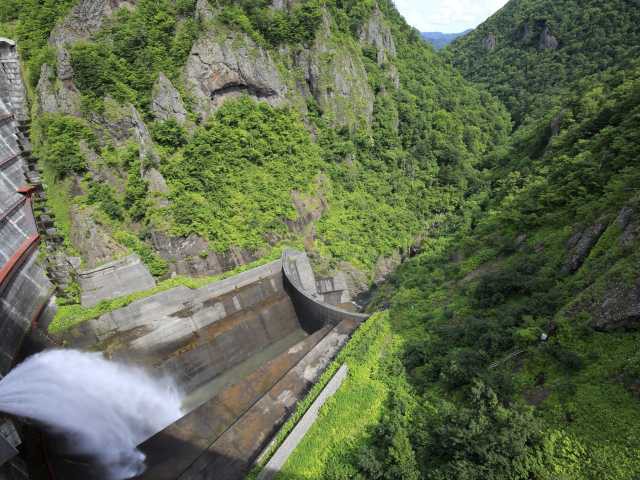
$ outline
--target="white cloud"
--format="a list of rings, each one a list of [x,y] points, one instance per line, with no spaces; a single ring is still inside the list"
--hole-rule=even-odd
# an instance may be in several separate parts
[[[439,31],[449,33],[461,32],[469,28],[474,28],[507,3],[507,0],[395,0],[396,7],[406,19],[408,23],[422,31]]]

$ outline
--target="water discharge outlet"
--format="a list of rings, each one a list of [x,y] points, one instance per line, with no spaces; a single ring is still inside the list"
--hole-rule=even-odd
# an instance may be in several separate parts
[[[88,353],[72,350],[52,350],[31,357],[14,369],[0,381],[0,411],[37,422],[60,441],[56,441],[57,455],[88,459],[100,471],[100,476],[109,480],[124,480],[140,474],[145,470],[145,456],[136,446],[182,417],[181,396],[170,379],[153,379],[142,369],[106,360],[98,353]]]

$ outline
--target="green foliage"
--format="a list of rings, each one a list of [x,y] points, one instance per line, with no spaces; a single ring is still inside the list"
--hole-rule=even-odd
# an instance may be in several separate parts
[[[443,480],[454,478],[462,480],[485,480],[494,479],[513,480],[535,478],[537,450],[541,449],[542,439],[539,428],[531,410],[519,405],[506,406],[500,403],[496,394],[491,388],[477,380],[469,390],[468,407],[453,410],[431,419],[428,413],[423,419],[425,430],[418,428],[420,456],[423,460],[424,479]],[[424,436],[424,431],[432,433]]]
[[[273,9],[270,2],[266,0],[243,0],[239,2],[231,2],[227,0],[221,2],[224,7],[220,16],[220,20],[229,25],[238,27],[251,35],[259,42],[263,40],[274,47],[283,43],[296,44],[309,43],[314,39],[316,31],[322,19],[322,1],[314,0],[295,5],[291,11]]]
[[[361,442],[378,419],[385,400],[391,388],[396,386],[389,376],[379,371],[380,358],[390,359],[395,351],[387,315],[383,313],[373,316],[355,332],[351,340],[326,370],[319,381],[278,434],[270,453],[274,452],[276,447],[281,443],[342,364],[346,364],[349,369],[348,377],[335,395],[327,401],[321,412],[320,418],[312,427],[286,463],[278,478],[355,478],[345,475],[339,476],[338,468],[353,473],[353,468],[349,466],[355,455],[345,446],[356,445]],[[255,478],[258,472],[257,468],[248,478]]]
[[[137,221],[141,220],[145,217],[149,204],[147,199],[148,183],[143,177],[141,173],[141,162],[139,157],[130,162],[125,192],[124,205],[128,212],[132,220]]]
[[[149,110],[153,85],[160,71],[172,78],[176,79],[186,60],[191,47],[199,31],[199,27],[195,20],[183,17],[192,16],[195,10],[195,1],[173,2],[169,0],[141,0],[132,11],[125,8],[119,10],[92,42],[76,44],[71,50],[71,58],[76,84],[82,93],[98,100],[107,94],[122,102],[131,102],[145,111]]]
[[[150,132],[153,139],[156,143],[173,151],[185,145],[188,140],[188,135],[186,129],[175,120],[173,118],[162,122],[154,122],[150,127]]]
[[[22,59],[24,63],[29,86],[33,88],[37,85],[40,75],[42,64],[46,63],[55,66],[56,62],[54,53],[47,43],[50,34],[59,19],[63,17],[78,0],[2,0],[0,7],[0,24],[7,22],[13,22],[15,26],[14,30],[17,38]]]
[[[553,0],[528,0],[509,3],[499,12],[471,33],[456,41],[449,49],[453,63],[470,79],[483,84],[506,104],[518,124],[523,123],[528,115],[547,112],[557,104],[560,96],[570,93],[571,85],[582,78],[615,66],[620,66],[638,57],[640,45],[640,11],[634,2],[626,0],[599,1]],[[545,28],[560,42],[558,49],[543,49],[540,45]],[[487,50],[482,42],[491,32],[495,35],[498,44],[494,50]]]
[[[160,276],[165,275],[168,271],[168,263],[160,257],[152,248],[132,233],[121,231],[117,231],[114,236],[115,240],[127,247],[140,256],[142,260],[149,269],[150,273],[155,276]]]
[[[80,141],[86,141],[88,148],[96,148],[96,140],[92,130],[83,120],[74,117],[56,114],[47,114],[38,118],[33,128],[37,130],[36,135],[38,140],[35,151],[36,155],[50,168],[57,179],[62,179],[71,174],[78,174],[84,172],[87,166],[87,160],[80,147]]]
[[[122,205],[116,197],[112,188],[108,184],[100,182],[91,182],[87,199],[90,204],[99,204],[103,211],[113,220],[123,220],[123,212]]]
[[[297,219],[297,213],[292,204],[291,191],[311,192],[315,178],[322,165],[319,149],[313,143],[297,114],[287,109],[275,109],[264,103],[256,103],[246,97],[237,101],[226,102],[203,128],[199,129],[181,154],[172,158],[163,168],[163,173],[171,188],[171,209],[175,234],[184,235],[195,233],[208,237],[215,251],[227,251],[232,245],[254,250],[267,246],[266,233],[283,237],[288,233],[284,221]]]

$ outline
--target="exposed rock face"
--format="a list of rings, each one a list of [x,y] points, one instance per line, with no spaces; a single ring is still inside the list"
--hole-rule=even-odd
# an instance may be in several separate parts
[[[183,275],[199,276],[214,275],[230,270],[238,266],[257,260],[261,255],[233,248],[228,254],[217,254],[209,250],[208,241],[196,235],[191,235],[186,238],[173,237],[161,232],[152,232],[152,243],[162,257],[169,262],[172,273]]]
[[[362,27],[360,33],[360,40],[365,44],[375,46],[378,52],[377,60],[379,65],[383,65],[396,56],[396,46],[390,28],[385,23],[383,15],[377,5],[368,21]]]
[[[38,108],[41,113],[60,113],[77,116],[80,116],[80,95],[72,80],[60,80],[56,78],[54,69],[47,64],[43,64],[37,88]]]
[[[162,121],[172,119],[181,124],[185,123],[187,119],[187,113],[180,95],[171,82],[162,72],[153,87],[151,109],[156,119]]]
[[[71,211],[71,238],[74,245],[80,252],[85,262],[85,266],[89,268],[94,268],[101,264],[111,260],[119,256],[126,255],[127,251],[115,241],[103,227],[95,222],[95,216],[90,208],[81,208],[73,207]]]
[[[296,4],[300,3],[300,0],[274,0],[272,3],[271,8],[275,10],[288,10],[290,11]]]
[[[138,111],[133,105],[130,105],[131,117],[133,124],[133,128],[134,134],[140,146],[140,156],[143,170],[148,164],[156,166],[159,162],[159,158],[156,153],[153,146],[153,142],[149,132]]]
[[[607,290],[601,302],[591,306],[590,311],[592,315],[592,327],[599,331],[631,330],[640,328],[640,278],[639,276],[633,284],[616,284]]]
[[[616,220],[618,227],[622,230],[622,234],[620,238],[620,242],[623,247],[632,247],[634,243],[640,236],[640,223],[633,208],[626,206],[621,209]]]
[[[394,251],[394,254],[389,257],[379,257],[376,263],[374,274],[374,283],[377,285],[384,283],[389,277],[397,268],[402,262],[402,259],[400,253]]]
[[[152,140],[148,130],[139,113],[133,105],[130,105],[134,134],[140,146],[141,174],[144,179],[148,181],[149,191],[153,193],[166,194],[169,190],[165,180],[157,168],[160,161],[158,156],[154,149]],[[168,205],[168,201],[160,195],[160,205],[164,206]]]
[[[555,36],[551,32],[548,26],[546,24],[540,36],[539,48],[544,50],[551,49],[555,50],[559,47],[559,43]]]
[[[92,35],[100,30],[105,19],[111,16],[121,6],[131,6],[135,4],[135,0],[81,0],[71,11],[67,17],[55,27],[51,33],[49,42],[58,49],[58,74],[60,79],[64,80],[73,78],[73,72],[68,53],[64,47],[82,40],[86,40]]]
[[[600,222],[584,230],[578,232],[571,237],[568,243],[569,255],[564,267],[563,268],[563,273],[575,273],[582,265],[606,228],[606,223]]]
[[[186,65],[186,80],[196,97],[198,111],[203,118],[207,117],[227,99],[247,94],[258,100],[264,100],[274,106],[283,102],[286,89],[275,64],[268,52],[257,45],[248,35],[238,32],[231,32],[221,39],[212,34],[204,35],[194,44]]]
[[[58,81],[52,80],[53,76],[51,66],[44,66],[38,88],[40,108],[45,112],[56,112],[80,116],[80,95],[73,81],[73,71],[68,46],[88,38],[99,31],[103,24],[105,18],[110,17],[118,8],[125,7],[131,8],[137,0],[81,0],[62,21],[57,24],[50,34],[49,42],[57,51],[57,73]]]
[[[483,46],[485,49],[490,51],[496,48],[497,44],[497,40],[495,35],[494,33],[490,33],[484,38],[483,42]]]
[[[560,133],[563,120],[564,120],[564,111],[563,111],[554,117],[549,126],[552,136],[556,136]]]
[[[328,202],[324,195],[325,189],[324,187],[327,180],[325,176],[319,176],[316,182],[317,188],[317,194],[309,196],[297,191],[290,192],[293,204],[296,209],[299,218],[293,221],[289,220],[285,220],[290,231],[296,233],[303,233],[308,226],[320,219],[328,207]]]
[[[369,282],[366,274],[348,262],[339,262],[338,269],[344,274],[348,289],[352,297],[357,297],[366,293],[369,289]]]
[[[103,114],[91,113],[91,122],[100,127],[95,130],[98,136],[104,141],[108,138],[114,140],[116,144],[120,145],[132,138],[133,132],[135,125],[131,113],[131,109],[129,105],[125,106],[120,104],[112,98],[108,96],[103,98],[105,107]]]
[[[400,85],[400,81],[397,69],[391,61],[396,57],[396,48],[394,39],[391,30],[385,21],[382,13],[376,4],[376,6],[370,18],[363,26],[360,31],[360,40],[362,44],[375,47],[377,51],[377,63],[386,68],[390,79],[397,89]]]
[[[325,11],[323,15],[323,20],[311,49],[302,51],[295,55],[294,64],[304,72],[305,85],[301,86],[303,95],[314,97],[321,111],[331,117],[336,125],[353,127],[361,117],[370,124],[373,112],[374,95],[369,85],[365,68],[359,56],[355,52],[351,52],[348,45],[342,42],[338,43],[332,36],[330,15]]]

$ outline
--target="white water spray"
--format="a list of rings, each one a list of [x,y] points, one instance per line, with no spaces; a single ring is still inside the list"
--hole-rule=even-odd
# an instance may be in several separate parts
[[[144,455],[136,448],[139,444],[181,417],[181,397],[170,381],[152,379],[143,370],[105,360],[100,353],[88,353],[71,350],[52,350],[31,357],[14,369],[0,381],[0,411],[40,422],[57,434],[62,434],[67,440],[70,454],[92,457],[106,470],[110,480],[118,480],[131,478],[144,472]]]

